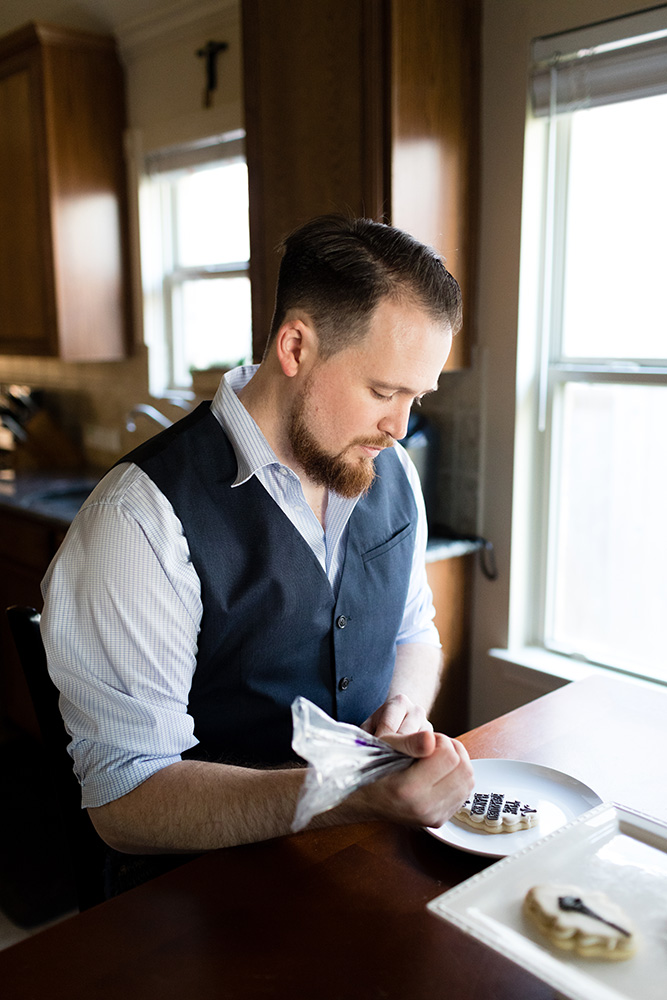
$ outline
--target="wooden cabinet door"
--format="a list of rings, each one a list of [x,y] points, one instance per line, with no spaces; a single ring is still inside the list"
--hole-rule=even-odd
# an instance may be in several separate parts
[[[41,610],[42,604],[40,585],[54,551],[54,530],[49,524],[14,512],[3,510],[0,514],[0,726],[7,726],[38,736],[39,732],[28,689],[13,640],[5,610],[12,605],[29,605]]]
[[[42,85],[39,61],[33,53],[22,53],[0,63],[0,349],[2,353],[33,354],[51,353],[56,350],[53,273],[51,251],[49,200],[47,186],[45,137],[43,123]]]
[[[123,149],[125,116],[123,75],[112,38],[31,23],[0,40],[0,353],[58,356],[67,361],[117,360],[125,356],[129,339],[129,290],[126,183]]]
[[[444,257],[447,267],[461,286],[464,305],[464,328],[454,340],[446,371],[469,367],[474,323],[474,273],[477,250],[479,85],[480,4],[475,0],[391,0],[391,222],[434,248]]]
[[[65,360],[115,360],[125,356],[128,313],[129,274],[127,268],[126,228],[127,220],[126,179],[123,144],[125,122],[124,81],[113,40],[107,36],[84,36],[83,40],[66,32],[65,36],[46,34],[43,39],[43,61],[45,77],[45,109],[50,169],[49,179],[56,297],[59,331],[59,355]]]
[[[431,719],[436,729],[453,737],[467,731],[469,724],[470,619],[472,610],[472,594],[474,567],[474,554],[467,554],[457,557],[427,563],[427,579],[432,591],[435,610],[435,624],[440,636],[443,656],[443,670],[441,686],[431,713]]]
[[[284,0],[242,0],[247,148],[250,189],[251,263],[254,355],[261,358],[270,325],[279,259],[276,246],[287,233],[313,216],[333,211],[362,215],[400,226],[442,253],[464,292],[464,330],[456,339],[448,369],[469,365],[477,186],[479,0]]]
[[[319,214],[346,212],[378,219],[389,209],[386,189],[385,47],[382,28],[384,4],[379,0],[242,0],[247,157],[249,173],[253,343],[255,359],[261,358],[270,327],[279,261],[278,244],[289,232]]]

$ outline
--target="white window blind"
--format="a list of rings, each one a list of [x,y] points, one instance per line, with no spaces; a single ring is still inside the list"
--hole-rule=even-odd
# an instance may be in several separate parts
[[[243,160],[245,155],[245,140],[243,131],[239,130],[187,144],[163,148],[146,154],[144,161],[144,173],[149,176],[197,167],[224,159],[229,162],[236,158]]]
[[[535,39],[532,48],[531,93],[533,114],[538,117],[667,93],[667,6],[661,6],[644,12],[563,34]]]

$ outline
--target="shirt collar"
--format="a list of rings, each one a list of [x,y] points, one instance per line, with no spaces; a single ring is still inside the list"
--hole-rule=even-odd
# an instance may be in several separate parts
[[[241,485],[254,475],[260,469],[273,464],[280,465],[279,460],[258,426],[239,399],[237,393],[251,380],[259,365],[246,365],[231,370],[224,375],[217,390],[211,405],[211,410],[227,435],[234,450],[237,461],[238,470],[233,486]]]
[[[211,405],[211,410],[230,440],[237,460],[237,475],[231,487],[240,486],[262,469],[272,466],[276,469],[280,467],[284,468],[258,426],[238,397],[238,393],[250,380],[258,369],[259,365],[246,365],[230,370],[222,378]],[[327,523],[335,509],[344,512],[346,522],[361,496],[344,498],[329,490],[327,512]]]

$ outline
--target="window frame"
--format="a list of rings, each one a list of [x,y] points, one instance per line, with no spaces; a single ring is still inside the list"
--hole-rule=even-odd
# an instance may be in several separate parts
[[[567,357],[562,352],[563,330],[561,303],[563,299],[565,230],[567,206],[567,172],[572,114],[578,109],[561,107],[558,85],[551,75],[551,105],[547,113],[533,114],[528,113],[524,171],[524,219],[522,228],[519,355],[517,369],[517,399],[515,499],[512,516],[513,532],[512,576],[510,590],[508,649],[531,650],[667,683],[666,677],[655,677],[642,670],[628,671],[618,664],[589,660],[579,651],[564,648],[550,635],[548,598],[554,570],[555,516],[564,388],[571,383],[667,386],[667,359]],[[544,54],[547,40],[537,39],[540,50]],[[599,103],[616,103],[607,99]]]
[[[250,259],[207,265],[184,266],[178,262],[177,193],[175,182],[180,172],[199,166],[208,168],[245,159],[245,131],[238,130],[190,143],[157,150],[144,156],[139,191],[140,240],[142,268],[144,336],[149,355],[149,388],[153,396],[188,395],[193,387],[180,384],[176,372],[177,328],[174,313],[174,303],[178,291],[188,281],[243,277],[250,279]]]

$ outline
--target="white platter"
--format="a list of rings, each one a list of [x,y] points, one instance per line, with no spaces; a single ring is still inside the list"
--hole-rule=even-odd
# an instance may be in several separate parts
[[[472,761],[475,774],[475,791],[497,791],[540,808],[540,822],[536,827],[507,834],[482,834],[451,821],[438,828],[428,828],[427,832],[436,838],[465,852],[497,858],[503,857],[521,850],[601,803],[601,798],[590,788],[572,776],[548,767],[521,761],[497,759],[478,759]]]
[[[430,902],[427,906],[436,914],[515,962],[571,1000],[664,1000],[667,992],[667,824],[606,802],[520,852],[498,862]],[[633,957],[619,962],[585,959],[552,947],[522,914],[523,897],[532,885],[550,881],[566,882],[605,892],[625,911],[638,930],[638,950]]]

